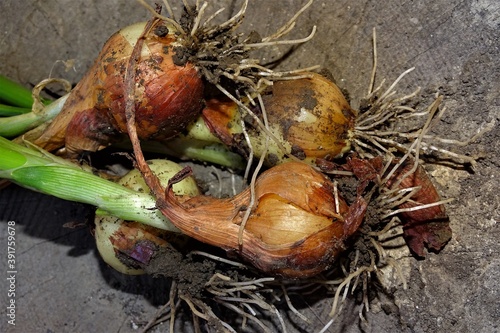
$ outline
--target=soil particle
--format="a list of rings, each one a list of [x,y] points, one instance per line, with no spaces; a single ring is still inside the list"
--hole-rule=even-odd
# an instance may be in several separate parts
[[[150,274],[155,277],[162,276],[172,279],[177,282],[179,292],[195,297],[200,298],[205,285],[215,272],[215,263],[211,261],[202,261],[198,262],[186,257],[174,248],[170,246],[166,246],[161,248],[153,257],[150,262],[145,268],[146,273]]]
[[[291,150],[291,154],[301,160],[304,160],[306,157],[306,155],[304,151],[301,147],[297,145],[293,145]]]
[[[162,25],[160,25],[156,27],[154,31],[154,34],[159,37],[164,37],[168,35],[169,31],[169,30],[166,26]]]
[[[190,52],[189,51],[186,47],[178,46],[179,47],[174,47],[174,53],[175,53],[172,58],[175,65],[181,67],[185,65],[188,61],[191,56]]]

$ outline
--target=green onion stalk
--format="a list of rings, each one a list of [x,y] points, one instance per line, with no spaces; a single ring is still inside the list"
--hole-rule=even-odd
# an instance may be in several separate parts
[[[124,220],[135,221],[161,229],[171,231],[180,232],[157,208],[155,200],[150,194],[137,192],[118,184],[95,175],[81,167],[38,148],[19,145],[0,136],[0,178],[7,179],[23,187],[63,199],[92,205],[98,207],[97,214],[114,216]]]
[[[41,109],[33,108],[35,101],[33,97],[32,91],[5,77],[0,75],[0,99],[3,103],[0,106],[0,136],[7,137],[14,137],[23,134],[32,129],[49,121],[59,114],[66,100],[69,95],[66,95],[53,102],[46,100],[41,100]]]
[[[0,100],[8,105],[18,107],[24,109],[31,110],[34,101],[30,90],[11,80],[4,76],[0,75]]]
[[[27,108],[12,106],[13,105],[0,104],[0,117],[8,117],[15,116],[28,113],[31,112],[31,108]]]
[[[177,137],[165,142],[148,142],[142,145],[144,151],[161,153],[177,157],[182,159],[195,160],[220,165],[235,170],[242,170],[246,167],[246,162],[242,156],[229,150],[228,146],[221,142],[209,129],[202,116],[188,126],[186,133],[182,134]]]
[[[21,135],[30,130],[49,121],[59,114],[66,100],[69,95],[65,95],[52,103],[46,106],[40,111],[33,111],[12,116],[0,118],[0,136],[7,137],[13,137]]]

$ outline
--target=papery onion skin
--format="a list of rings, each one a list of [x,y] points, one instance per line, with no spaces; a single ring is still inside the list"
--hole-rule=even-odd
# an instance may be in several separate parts
[[[398,206],[398,208],[408,208],[415,207],[420,204],[423,205],[439,202],[441,199],[435,187],[426,172],[420,164],[413,174],[409,175],[402,180],[398,187],[402,189],[419,186],[421,187],[417,193],[411,197],[412,202],[405,202]],[[399,213],[403,218],[412,224],[420,223],[434,219],[447,218],[444,205],[438,205],[436,206],[409,212],[405,212]],[[413,160],[404,164],[387,182],[387,186],[390,187],[397,181],[407,172],[413,167]]]
[[[83,151],[96,151],[122,138],[122,134],[126,133],[124,77],[129,57],[138,38],[145,27],[145,23],[139,23],[123,29],[115,34],[108,40],[91,68],[73,90],[62,111],[54,120],[49,127],[34,143],[47,150],[52,151],[65,145],[68,156],[74,156]],[[203,84],[200,73],[194,65],[188,62],[179,63],[175,49],[179,50],[174,27],[157,20],[146,37],[139,62],[136,68],[136,118],[138,135],[142,139],[164,140],[176,136],[200,113],[203,105]]]
[[[355,233],[362,221],[367,204],[361,197],[349,208],[340,197],[338,203],[340,212],[336,212],[336,204],[331,181],[325,176],[304,163],[289,162],[270,169],[259,176],[255,185],[256,205],[243,232],[242,247],[239,243],[238,234],[245,208],[249,201],[250,191],[248,189],[229,199],[218,199],[206,196],[196,196],[182,203],[168,189],[166,198],[157,198],[158,207],[167,218],[185,234],[202,242],[219,247],[242,258],[263,272],[288,278],[305,278],[319,273],[331,266],[337,257],[345,248],[345,243],[348,237]],[[314,224],[287,225],[287,221],[295,221],[287,215],[297,209],[303,210],[299,217],[314,216]],[[274,205],[278,200],[284,207],[282,215],[276,215]],[[271,206],[265,204],[271,196],[274,200]],[[295,208],[286,213],[286,206]],[[307,228],[305,231],[296,227]],[[278,239],[285,234],[282,241]]]
[[[210,131],[214,135],[223,143],[228,146],[237,146],[240,144],[239,139],[242,133],[242,129],[240,123],[240,112],[237,104],[231,100],[223,98],[214,98],[207,100],[205,106],[202,111],[202,117],[205,125]]]
[[[452,231],[449,225],[449,218],[446,212],[444,204],[435,205],[435,206],[399,213],[403,223],[403,236],[411,251],[418,257],[423,258],[426,256],[425,248],[438,253],[448,242],[452,236]],[[411,197],[410,200],[399,205],[397,209],[413,208],[423,205],[437,203],[442,199],[424,168],[419,164],[414,173],[403,178],[397,188],[402,189],[420,186],[420,190]],[[392,177],[388,180],[387,185],[390,188],[408,172],[413,168],[414,161],[410,160],[403,164]]]
[[[411,172],[415,166],[415,159],[408,158],[387,178],[382,186],[386,187],[395,198],[398,193],[397,191],[419,188],[417,192],[412,194],[411,197],[391,209],[397,210],[403,226],[403,236],[411,252],[418,257],[423,258],[427,255],[425,249],[437,252],[441,251],[452,237],[452,231],[449,224],[449,219],[444,204],[440,203],[441,198],[436,188],[422,165],[418,164],[415,170]],[[382,156],[369,159],[361,159],[357,157],[350,157],[346,166],[355,173],[356,177],[360,180],[360,188],[364,188],[368,182],[381,178],[384,165]],[[400,163],[400,159],[394,159],[388,170]],[[384,209],[385,200],[378,204]],[[418,207],[429,204],[434,206],[422,208]],[[388,199],[393,199],[390,195]],[[406,211],[403,209],[411,209]]]

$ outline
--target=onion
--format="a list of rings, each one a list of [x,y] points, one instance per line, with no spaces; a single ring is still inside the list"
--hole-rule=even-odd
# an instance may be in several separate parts
[[[238,255],[265,273],[294,278],[303,278],[317,274],[331,266],[341,251],[345,249],[345,243],[349,236],[355,233],[362,221],[367,204],[361,196],[350,208],[343,199],[334,193],[334,184],[325,176],[308,165],[298,162],[289,162],[272,168],[261,174],[255,184],[255,193],[256,203],[243,229],[241,246],[239,240],[239,234],[246,207],[249,205],[251,193],[249,188],[232,198],[226,199],[218,199],[207,196],[196,196],[182,203],[176,198],[171,189],[172,184],[185,176],[181,175],[171,181],[166,198],[158,197],[162,189],[153,189],[158,201],[158,207],[167,218],[185,234],[202,242],[219,247],[233,254]]]
[[[125,102],[126,97],[124,80],[126,68],[134,46],[144,30],[146,23],[139,23],[120,30],[107,41],[92,67],[74,89],[66,102],[62,111],[54,120],[49,127],[34,143],[47,150],[52,151],[65,145],[69,156],[73,156],[83,151],[96,151],[122,138],[122,134],[126,133]],[[146,35],[140,58],[136,66],[135,80],[136,84],[135,95],[137,126],[138,135],[142,139],[164,140],[179,134],[201,111],[202,106],[203,84],[199,70],[191,63],[186,61],[183,49],[177,38],[177,29],[168,22],[154,20],[152,27]]]
[[[147,264],[158,247],[163,247],[168,245],[167,239],[171,238],[173,233],[136,222],[122,220],[113,216],[105,215],[97,215],[95,219],[95,236],[98,251],[105,262],[119,272],[132,275],[145,274],[141,267]],[[165,187],[170,178],[179,172],[182,168],[176,163],[166,160],[151,160],[148,163],[158,176]],[[126,187],[136,191],[149,193],[149,189],[145,183],[143,178],[138,170],[132,170],[120,179],[118,183]],[[178,195],[188,196],[190,197],[198,195],[199,191],[194,179],[190,177],[185,179],[180,183],[175,185],[174,192]]]
[[[327,159],[332,159],[349,151],[351,147],[349,133],[353,128],[357,112],[353,110],[338,87],[331,81],[316,73],[307,73],[308,78],[274,82],[271,93],[262,95],[269,124],[269,130],[278,141],[282,148],[274,141],[270,139],[267,159],[268,165],[274,165],[284,162],[291,155],[299,159],[312,163],[318,158]],[[216,136],[223,142],[238,149],[242,146],[242,130],[238,120],[239,110],[235,103],[225,101],[219,102],[213,100],[208,102],[203,111],[203,117],[207,125]],[[255,125],[249,132],[254,155],[259,156],[264,152],[266,133]]]
[[[99,253],[105,262],[119,272],[124,274],[133,275],[145,274],[140,265],[148,263],[156,247],[166,245],[164,231],[135,222],[128,222],[112,216],[100,216],[95,218],[95,235],[97,248]]]

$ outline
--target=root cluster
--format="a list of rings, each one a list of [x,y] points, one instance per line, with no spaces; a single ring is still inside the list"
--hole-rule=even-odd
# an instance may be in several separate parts
[[[384,81],[373,90],[377,63],[375,48],[374,69],[366,102],[359,115],[351,135],[354,150],[364,159],[382,157],[383,167],[364,190],[366,199],[371,201],[370,213],[372,225],[367,221],[360,235],[364,245],[363,254],[356,246],[330,271],[321,276],[299,281],[290,281],[247,273],[252,269],[239,263],[206,254],[202,254],[216,262],[231,267],[232,275],[217,270],[203,287],[203,297],[196,297],[177,288],[175,279],[172,283],[169,302],[159,310],[144,330],[168,320],[170,332],[174,332],[176,321],[183,309],[189,309],[192,315],[192,326],[195,332],[212,329],[218,332],[238,332],[241,328],[234,326],[234,318],[221,315],[223,307],[239,318],[239,325],[244,328],[251,323],[264,332],[287,331],[281,308],[284,303],[287,309],[305,322],[310,321],[294,305],[289,294],[302,294],[320,289],[326,290],[332,299],[329,321],[325,323],[321,332],[326,332],[335,321],[349,294],[360,292],[362,296],[359,312],[360,320],[366,320],[364,315],[370,308],[368,290],[373,277],[384,267],[392,267],[406,289],[406,281],[400,265],[386,250],[387,244],[402,236],[401,232],[394,231],[402,224],[397,215],[404,212],[412,212],[447,203],[450,200],[441,200],[425,205],[415,202],[413,207],[400,209],[401,204],[410,202],[419,190],[418,186],[401,189],[397,187],[419,167],[422,155],[437,154],[440,160],[448,160],[454,163],[475,165],[475,158],[438,147],[439,143],[463,146],[477,137],[463,142],[441,138],[431,133],[432,126],[441,118],[445,110],[441,105],[442,97],[437,95],[434,102],[424,111],[417,110],[408,103],[417,96],[419,89],[408,95],[398,96],[395,90],[398,84],[413,68],[403,73],[384,91]],[[266,115],[260,92],[275,80],[301,78],[303,70],[284,72],[275,72],[259,64],[258,60],[249,58],[249,51],[271,45],[304,43],[314,35],[315,27],[306,38],[295,40],[279,40],[295,27],[296,18],[313,2],[311,0],[274,34],[263,38],[254,33],[246,37],[233,33],[241,24],[249,1],[244,2],[238,13],[222,24],[215,26],[208,25],[223,9],[204,19],[207,2],[196,2],[195,6],[185,5],[185,15],[177,22],[167,1],[165,5],[170,17],[164,17],[151,8],[155,16],[176,25],[186,39],[186,58],[199,66],[206,80],[239,105],[244,116],[251,116],[270,140],[276,140],[269,131]],[[133,144],[138,166],[157,197],[163,196],[163,190],[143,159],[135,132],[133,104],[127,108],[128,130]],[[388,187],[388,183],[403,163],[413,163],[412,167]],[[401,131],[399,125],[411,117],[422,120],[415,128]],[[249,187],[253,188],[257,174],[265,158],[263,153],[252,176]],[[255,201],[252,196],[241,226],[241,233]],[[262,112],[262,117],[255,115],[248,106],[259,102]],[[253,162],[251,145],[247,135],[250,154],[246,177]],[[128,77],[129,91],[133,91],[133,77]],[[132,60],[128,73],[134,73]]]

